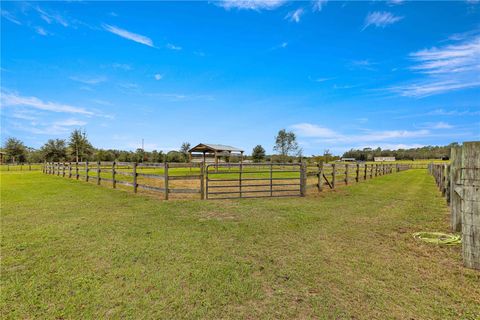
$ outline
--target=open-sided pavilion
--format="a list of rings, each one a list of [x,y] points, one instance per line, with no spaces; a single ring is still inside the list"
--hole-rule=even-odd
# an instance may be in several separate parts
[[[203,154],[203,161],[205,164],[207,155],[213,155],[215,160],[215,164],[218,165],[219,157],[226,157],[230,159],[232,155],[240,157],[240,162],[244,161],[243,160],[243,156],[244,150],[234,147],[226,145],[216,144],[208,144],[200,143],[188,151],[189,153],[190,161],[192,160],[193,154]]]

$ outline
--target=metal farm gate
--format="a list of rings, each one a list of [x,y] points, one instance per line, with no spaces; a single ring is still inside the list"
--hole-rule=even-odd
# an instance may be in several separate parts
[[[247,198],[274,197],[282,197],[305,196],[305,191],[306,171],[301,163],[284,164],[274,164],[270,163],[266,164],[225,163],[223,164],[210,164],[206,166],[205,174],[206,178],[205,194],[207,199],[224,199]]]

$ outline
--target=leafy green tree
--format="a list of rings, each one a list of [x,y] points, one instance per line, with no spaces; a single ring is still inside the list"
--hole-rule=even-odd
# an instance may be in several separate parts
[[[26,158],[27,153],[27,149],[22,141],[18,139],[11,137],[5,141],[3,148],[5,151],[8,158],[13,162],[24,162]]]
[[[175,151],[172,151],[168,152],[166,158],[168,163],[169,162],[183,162],[184,160],[184,156],[181,152]]]
[[[86,132],[79,129],[75,129],[71,134],[69,139],[69,143],[68,145],[70,150],[70,154],[74,157],[76,162],[82,161],[90,156],[93,152],[93,148],[89,141],[87,137]]]
[[[65,140],[61,139],[50,139],[42,146],[41,150],[45,159],[48,161],[52,161],[55,162],[60,161],[64,161],[67,155],[67,149]]]
[[[252,151],[252,158],[254,162],[260,162],[264,160],[265,158],[265,149],[260,145],[258,145],[254,147]]]
[[[294,154],[299,150],[298,144],[296,140],[296,136],[294,132],[288,132],[284,129],[281,129],[276,136],[274,150],[280,154],[282,161],[286,161],[289,155]]]
[[[186,163],[187,162],[189,161],[189,156],[188,151],[190,150],[191,144],[188,142],[183,142],[181,146],[180,151],[183,155]]]

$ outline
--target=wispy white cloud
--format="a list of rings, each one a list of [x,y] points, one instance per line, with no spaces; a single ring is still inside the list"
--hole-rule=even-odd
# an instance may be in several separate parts
[[[285,19],[290,21],[292,22],[296,22],[296,23],[300,22],[301,18],[304,13],[304,9],[303,8],[299,8],[295,10],[288,13],[285,17]]]
[[[392,130],[376,131],[374,130],[362,131],[355,134],[344,134],[323,126],[309,123],[301,123],[290,126],[299,137],[314,138],[318,141],[332,144],[339,143],[354,143],[379,142],[387,140],[421,138],[427,137],[431,135],[431,131],[426,129],[416,130]]]
[[[62,113],[67,113],[87,115],[94,115],[94,113],[85,109],[85,108],[60,103],[52,102],[46,102],[36,97],[26,97],[10,92],[2,91],[1,96],[1,107],[16,107],[18,106],[29,107],[40,110]]]
[[[150,47],[154,47],[153,41],[149,38],[149,37],[134,33],[124,29],[122,29],[118,27],[106,24],[104,24],[103,27],[105,30],[123,38],[142,44]]]
[[[404,85],[390,87],[391,91],[399,94],[406,97],[422,98],[438,94],[441,94],[452,91],[477,87],[480,86],[480,80],[475,81],[463,82],[459,82],[455,80],[433,81],[429,80],[425,81]]]
[[[317,11],[320,12],[326,4],[327,4],[328,0],[314,0],[313,3],[313,11]]]
[[[37,6],[35,9],[39,14],[41,18],[42,19],[49,24],[56,23],[57,23],[65,27],[69,27],[69,23],[66,18],[57,13],[50,12],[43,9]]]
[[[393,24],[403,19],[403,17],[401,16],[396,16],[393,14],[389,12],[385,12],[375,11],[376,12],[371,12],[366,16],[364,24],[362,30],[364,30],[370,26],[381,27],[385,27],[389,25]]]
[[[91,77],[75,76],[73,76],[68,79],[89,85],[95,85],[106,81],[107,79],[105,76]]]
[[[247,10],[257,10],[255,11],[264,10],[272,10],[277,8],[283,5],[288,1],[284,0],[223,0],[216,2],[216,4],[228,10],[232,9]]]
[[[390,5],[401,5],[405,3],[405,0],[389,0],[386,2]]]
[[[450,129],[454,128],[454,126],[449,124],[449,123],[444,122],[440,121],[441,122],[430,122],[424,123],[425,128],[434,129]]]
[[[161,74],[155,74],[154,77],[156,81],[157,79],[157,81],[162,79],[163,77],[163,75]]]
[[[1,16],[11,22],[15,24],[20,25],[22,24],[18,19],[9,12],[5,10],[1,10]]]
[[[117,63],[113,63],[112,66],[112,68],[116,69],[120,69],[125,71],[129,71],[133,69],[131,65],[127,64]]]
[[[35,29],[36,33],[41,34],[39,35],[46,36],[50,34],[43,28],[41,27],[35,27]]]
[[[429,112],[425,115],[444,116],[473,116],[480,115],[480,111],[462,110],[447,110],[449,111],[442,109],[436,109],[434,110]]]
[[[172,50],[178,50],[176,51],[182,50],[182,47],[169,43],[165,46],[169,49]]]
[[[474,35],[469,37],[465,35],[459,38],[462,42],[425,49],[409,54],[411,58],[415,64],[409,68],[427,77],[415,82],[392,87],[391,90],[404,96],[420,98],[462,89],[480,87],[480,36],[470,32]]]
[[[476,71],[480,72],[480,36],[476,36],[471,39],[459,44],[448,45],[443,47],[434,47],[409,54],[417,64],[412,67],[413,70],[417,70],[423,73],[432,74],[458,73],[468,71]]]
[[[54,125],[59,126],[65,127],[78,126],[83,126],[87,124],[87,122],[81,120],[75,119],[70,118],[70,119],[61,120],[57,121],[54,122]]]

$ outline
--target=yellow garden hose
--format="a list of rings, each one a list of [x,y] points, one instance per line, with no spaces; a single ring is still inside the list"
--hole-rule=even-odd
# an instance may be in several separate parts
[[[437,244],[450,245],[456,245],[461,244],[461,236],[459,235],[442,233],[440,232],[417,232],[413,234],[413,235],[415,239],[421,240],[425,242]]]

